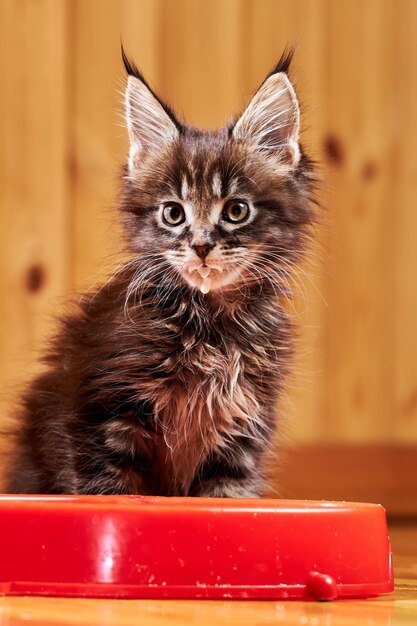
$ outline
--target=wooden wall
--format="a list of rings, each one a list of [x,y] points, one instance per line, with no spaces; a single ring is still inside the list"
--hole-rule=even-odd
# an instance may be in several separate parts
[[[211,127],[221,124],[246,101],[289,41],[299,43],[292,73],[304,107],[304,144],[321,165],[325,211],[310,260],[300,272],[300,295],[295,308],[302,328],[299,355],[286,404],[286,432],[299,444],[400,445],[417,443],[417,291],[416,284],[417,180],[416,163],[417,145],[417,4],[416,0],[127,0],[0,0],[1,91],[0,104],[0,373],[2,417],[14,411],[12,401],[19,382],[36,369],[35,359],[53,324],[51,314],[60,310],[68,293],[98,284],[116,262],[121,248],[116,216],[118,173],[127,145],[120,113],[124,80],[119,51],[121,36],[128,53],[133,56],[153,86],[193,123]]]

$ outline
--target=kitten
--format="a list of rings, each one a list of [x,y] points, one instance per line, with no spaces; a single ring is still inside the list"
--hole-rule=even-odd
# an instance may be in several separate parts
[[[130,148],[123,179],[121,214],[132,259],[103,287],[80,301],[79,314],[65,318],[46,358],[47,370],[33,382],[25,396],[14,459],[8,481],[9,493],[142,494],[177,496],[258,497],[265,487],[265,464],[272,447],[278,401],[292,353],[293,330],[280,298],[287,296],[288,274],[301,255],[306,233],[315,216],[312,207],[314,177],[311,163],[299,145],[300,117],[296,95],[287,74],[293,53],[285,53],[236,121],[217,131],[204,131],[186,126],[155,94],[134,65],[122,54],[127,73],[126,116]]]

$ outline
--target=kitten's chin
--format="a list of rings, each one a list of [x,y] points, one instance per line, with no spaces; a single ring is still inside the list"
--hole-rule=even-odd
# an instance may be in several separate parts
[[[192,275],[185,273],[182,275],[188,284],[199,291],[204,294],[222,289],[233,283],[233,279],[229,272],[220,275],[213,273],[205,278],[200,276],[194,272]]]
[[[205,265],[200,262],[193,261],[185,266],[182,272],[182,276],[188,284],[199,291],[204,294],[211,292],[217,291],[233,284],[238,275],[236,271],[228,271],[219,263],[207,261]]]

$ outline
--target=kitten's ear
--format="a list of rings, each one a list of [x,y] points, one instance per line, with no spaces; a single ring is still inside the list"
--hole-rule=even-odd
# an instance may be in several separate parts
[[[291,60],[292,53],[288,53],[283,56],[275,68],[258,90],[233,128],[232,134],[235,139],[247,141],[262,149],[276,153],[279,160],[292,168],[296,167],[300,158],[299,138],[300,128],[300,114],[298,101],[293,87],[286,73]]]
[[[128,167],[130,174],[134,171],[143,155],[148,152],[159,149],[174,141],[179,137],[180,125],[172,112],[155,94],[134,64],[127,58],[122,46],[122,57],[128,76],[125,98],[125,113],[130,144]]]

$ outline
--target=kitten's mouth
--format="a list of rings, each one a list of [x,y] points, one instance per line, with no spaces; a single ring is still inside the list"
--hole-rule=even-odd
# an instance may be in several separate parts
[[[207,260],[202,263],[200,259],[187,264],[185,269],[191,279],[192,283],[194,283],[203,294],[207,294],[213,287],[213,283],[216,283],[219,276],[225,269],[220,264]]]

